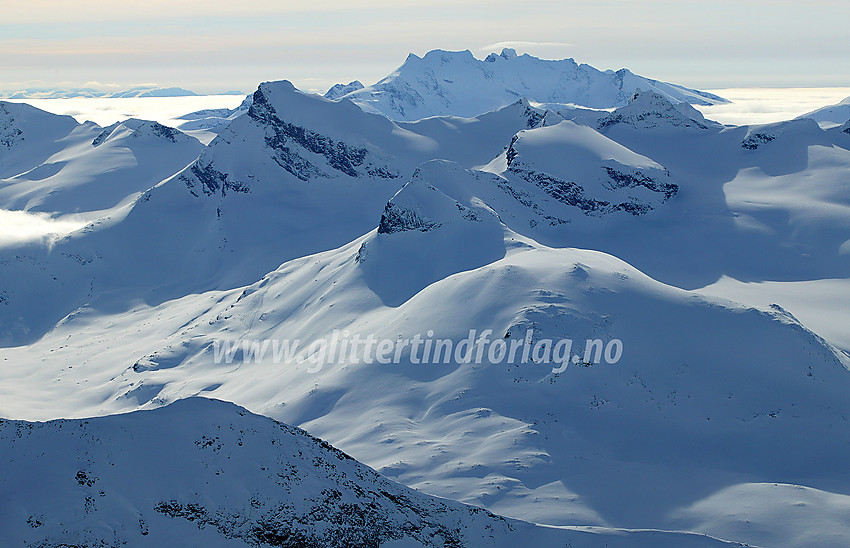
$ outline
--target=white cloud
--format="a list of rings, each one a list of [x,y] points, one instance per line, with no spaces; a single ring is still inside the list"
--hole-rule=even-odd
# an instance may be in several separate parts
[[[58,238],[68,234],[85,226],[86,222],[76,219],[55,219],[45,213],[34,213],[22,211],[0,210],[0,247],[33,242],[43,242],[47,245]]]
[[[726,124],[742,125],[770,123],[789,120],[822,107],[838,103],[850,95],[850,88],[740,88],[709,90],[733,102],[729,104],[696,107],[708,118]]]

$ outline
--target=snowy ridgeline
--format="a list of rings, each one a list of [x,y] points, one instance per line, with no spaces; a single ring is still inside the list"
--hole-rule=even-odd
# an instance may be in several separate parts
[[[522,97],[545,103],[571,104],[591,108],[612,108],[626,105],[632,94],[639,89],[653,92],[673,101],[704,105],[724,103],[724,99],[711,94],[638,76],[626,69],[601,71],[589,65],[577,63],[572,59],[554,61],[538,59],[527,54],[519,56],[513,49],[504,49],[500,55],[491,54],[484,60],[476,59],[470,51],[456,52],[434,50],[422,57],[411,54],[399,69],[372,86],[364,87],[359,81],[333,86],[325,96],[332,99],[346,97],[367,110],[383,113],[395,120],[414,120],[437,115],[474,116],[506,105]]]
[[[729,546],[705,535],[608,529],[548,528],[499,517],[484,510],[424,495],[391,481],[303,431],[248,412],[232,404],[195,397],[155,411],[84,420],[62,420],[45,423],[0,420],[0,441],[4,448],[1,544],[5,546],[284,546],[288,547],[451,546],[514,546],[530,542],[539,545],[682,547]]]
[[[11,543],[224,542],[282,545],[283,526],[328,517],[316,535],[391,541],[411,522],[409,541],[448,545],[515,544],[513,534],[530,535],[544,545],[708,546],[727,541],[769,546],[842,545],[850,541],[844,466],[850,456],[849,339],[846,334],[850,228],[847,182],[850,142],[846,124],[824,130],[811,118],[747,128],[721,126],[660,91],[637,91],[614,110],[594,110],[514,98],[504,106],[473,117],[439,116],[398,122],[347,100],[360,87],[335,100],[302,93],[286,82],[264,83],[238,110],[194,116],[225,120],[209,147],[157,123],[130,120],[107,128],[0,102],[0,208],[23,210],[56,228],[0,242],[0,416],[35,420],[123,413],[177,404],[149,413],[40,425],[7,421],[1,427],[10,478],[45,477],[33,495],[5,480],[3,530]],[[315,369],[302,352],[293,363],[215,360],[216,343],[299,340],[304,348],[337,330],[395,340],[431,332],[458,342],[472,329],[508,341],[532,331],[533,339],[620,340],[624,354],[616,364],[584,362],[558,370],[552,363],[487,362],[416,365],[408,350],[394,366],[348,360]],[[224,404],[182,399],[198,395],[230,401],[321,437],[392,480],[429,494],[473,504],[513,519],[562,526],[543,529],[427,497],[385,480],[300,432]],[[276,483],[287,466],[311,481],[288,490]],[[319,473],[315,463],[339,459],[338,475]],[[505,54],[479,64],[531,63]]]

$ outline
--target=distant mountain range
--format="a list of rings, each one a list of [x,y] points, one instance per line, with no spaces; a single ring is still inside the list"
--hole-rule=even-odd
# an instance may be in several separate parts
[[[178,87],[137,86],[123,91],[105,91],[101,89],[89,88],[31,88],[9,91],[0,91],[0,98],[9,99],[50,99],[73,98],[116,98],[171,97],[198,96],[195,92]],[[227,91],[221,95],[242,95],[237,91]]]

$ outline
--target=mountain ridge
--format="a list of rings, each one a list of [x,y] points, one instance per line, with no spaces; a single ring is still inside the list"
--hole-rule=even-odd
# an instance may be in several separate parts
[[[351,100],[368,110],[382,113],[395,120],[409,121],[439,115],[475,116],[511,103],[522,97],[542,103],[567,103],[593,108],[607,108],[624,106],[637,89],[656,92],[670,99],[704,105],[728,102],[718,96],[638,76],[625,69],[602,71],[570,59],[554,61],[538,59],[527,54],[518,56],[514,50],[504,49],[501,55],[490,54],[485,60],[476,59],[469,50],[454,52],[433,49],[423,57],[410,54],[403,65],[374,85],[352,91],[342,96]]]

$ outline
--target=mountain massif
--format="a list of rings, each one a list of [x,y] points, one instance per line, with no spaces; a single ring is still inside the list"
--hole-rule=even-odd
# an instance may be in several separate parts
[[[106,128],[0,101],[0,207],[49,222],[79,222],[78,227],[0,243],[0,432],[5,464],[0,492],[3,542],[26,545],[208,543],[239,546],[365,545],[512,546],[522,539],[542,545],[615,546],[823,546],[850,543],[846,466],[850,453],[850,342],[840,325],[848,319],[843,296],[850,287],[850,136],[843,126],[822,128],[811,118],[757,126],[725,126],[707,119],[689,104],[722,100],[700,92],[564,61],[542,61],[505,51],[481,61],[466,53],[430,52],[373,86],[345,85],[324,97],[299,91],[288,81],[262,83],[238,111],[206,113],[222,122],[209,146],[157,123],[131,120]],[[542,347],[543,341],[573,340],[562,359],[495,356],[424,363],[409,342],[418,338]],[[371,362],[363,349],[323,362],[315,350],[336,332],[407,343],[390,363]],[[619,343],[619,359],[594,360],[584,342]],[[280,355],[269,343],[299,342]]]

